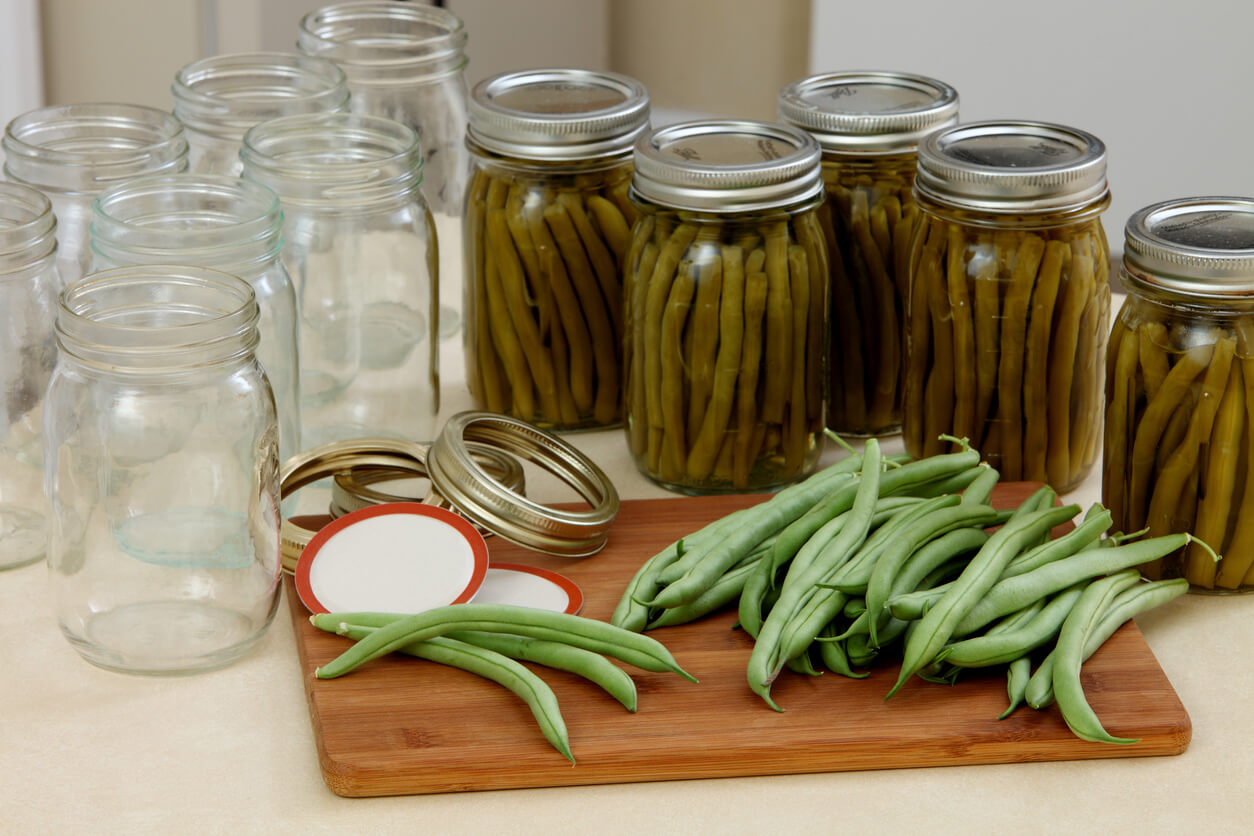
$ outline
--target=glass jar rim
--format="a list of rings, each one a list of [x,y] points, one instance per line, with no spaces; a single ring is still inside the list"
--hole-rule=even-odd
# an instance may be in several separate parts
[[[91,103],[44,107],[21,114],[6,125],[2,144],[6,155],[5,172],[9,179],[38,186],[42,189],[55,188],[80,189],[94,192],[112,183],[142,174],[185,169],[188,147],[182,124],[170,113],[145,106],[120,103]]]
[[[53,253],[57,245],[55,233],[57,222],[49,199],[37,189],[18,183],[0,182],[0,274],[10,271],[5,265],[20,269]]]
[[[252,128],[245,134],[242,154],[246,163],[291,176],[317,177],[333,173],[336,177],[345,178],[377,175],[381,166],[398,162],[415,162],[419,172],[423,166],[422,149],[418,133],[402,123],[387,118],[360,114],[331,113],[295,115],[267,121]],[[327,159],[326,151],[352,151],[358,158],[341,160]],[[337,145],[331,141],[337,138],[351,140]],[[301,147],[301,143],[312,143],[312,147]],[[364,144],[363,140],[372,140],[374,145]],[[365,153],[377,148],[377,153]]]
[[[243,265],[276,258],[281,250],[283,215],[277,194],[260,183],[222,175],[184,173],[137,178],[103,191],[93,202],[91,249],[109,258],[109,251],[120,250],[152,260],[168,261],[217,251],[221,256],[211,262],[216,266]],[[230,218],[219,205],[228,200],[240,213]],[[148,205],[138,214],[145,201],[159,205]],[[209,264],[198,257],[196,263]]]
[[[346,74],[335,62],[318,56],[280,52],[250,52],[211,56],[187,64],[177,72],[171,88],[174,98],[174,115],[188,127],[198,132],[231,137],[241,136],[249,127],[272,118],[306,112],[334,112],[346,109],[349,99]],[[264,86],[255,83],[261,76],[268,80]],[[243,81],[245,76],[254,80],[251,84]]]
[[[435,74],[451,74],[462,71],[467,61],[464,52],[467,36],[464,21],[442,6],[389,2],[385,0],[361,0],[326,6],[308,13],[299,21],[297,45],[304,54],[328,56],[353,76],[355,70],[387,70],[418,69],[431,65],[447,64],[442,73],[434,66]]]
[[[180,371],[249,357],[258,342],[259,309],[253,289],[245,280],[219,270],[182,265],[132,265],[92,273],[67,285],[59,296],[55,330],[61,351],[81,362],[115,373]]]

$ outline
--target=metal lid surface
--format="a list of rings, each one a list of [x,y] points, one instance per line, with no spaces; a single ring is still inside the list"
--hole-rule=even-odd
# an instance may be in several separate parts
[[[562,440],[523,421],[489,412],[464,412],[450,417],[428,452],[427,467],[434,489],[470,520],[523,547],[561,556],[578,557],[594,554],[604,546],[619,505],[618,493],[604,472],[582,453]],[[566,482],[592,506],[586,510],[557,509],[535,503],[489,477],[467,449],[467,440],[494,446],[539,466]]]
[[[1200,296],[1232,296],[1254,294],[1254,198],[1211,196],[1176,199],[1153,204],[1134,213],[1125,224],[1124,274],[1137,281],[1178,293]]]
[[[1106,149],[1100,138],[1081,130],[1049,123],[1009,121],[989,121],[958,125],[929,134],[919,145],[915,191],[933,201],[953,207],[997,213],[1037,213],[1070,211],[1101,202],[1108,196]]]
[[[872,153],[889,153],[913,150],[924,137],[933,131],[957,123],[959,99],[957,91],[948,84],[925,76],[887,71],[841,71],[811,76],[788,85],[781,90],[777,103],[780,119],[812,133],[825,151]]]
[[[823,192],[820,146],[812,136],[792,126],[760,122],[720,120],[680,123],[655,130],[637,141],[634,157],[633,191],[648,201],[675,208],[729,212],[750,211],[781,207],[820,197]]]
[[[472,91],[468,113],[468,137],[487,150],[508,156],[540,160],[584,160],[628,153],[638,136],[648,127],[649,97],[646,88],[633,78],[613,73],[560,68],[518,71],[497,75],[480,82]]]

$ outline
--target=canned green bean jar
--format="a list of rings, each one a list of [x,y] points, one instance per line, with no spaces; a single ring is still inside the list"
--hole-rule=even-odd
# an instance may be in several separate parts
[[[1040,480],[1063,492],[1079,484],[1095,464],[1100,445],[1103,374],[1110,305],[1108,244],[1100,217],[1109,204],[1105,144],[1088,132],[1053,124],[1009,121],[962,124],[930,134],[920,145],[914,193],[920,212],[911,245],[903,402],[903,433],[906,450],[913,455],[933,455],[949,447],[945,436],[966,437],[1007,480]]]
[[[1198,543],[1140,569],[1149,578],[1185,577],[1195,591],[1254,591],[1254,457],[1251,453],[1254,423],[1254,198],[1202,197],[1160,202],[1134,213],[1127,222],[1121,278],[1129,294],[1114,323],[1107,361],[1107,399],[1102,500],[1112,512],[1115,529],[1133,531],[1148,527],[1150,536],[1186,531],[1194,535],[1223,557],[1218,561]]]
[[[919,141],[929,133],[958,121],[958,93],[947,84],[927,77],[897,72],[846,71],[817,75],[790,84],[778,94],[779,118],[812,134],[820,142],[828,200],[819,208],[819,219],[829,253],[831,341],[829,346],[830,398],[827,426],[842,434],[871,436],[900,430],[902,346],[910,240],[917,212],[912,192]]]
[[[482,81],[472,93],[467,141],[474,165],[464,211],[465,328],[464,335],[467,381],[479,407],[514,416],[547,428],[565,430],[614,426],[622,422],[621,371],[624,316],[621,279],[636,211],[628,199],[633,142],[648,128],[648,95],[642,84],[621,75],[566,69],[511,72]]]
[[[645,475],[669,489],[690,493],[769,490],[802,477],[814,470],[820,452],[826,400],[827,253],[816,213],[824,198],[819,146],[811,136],[789,126],[737,121],[707,121],[668,126],[637,142],[632,197],[639,211],[627,257],[625,391],[628,438],[634,461]]]

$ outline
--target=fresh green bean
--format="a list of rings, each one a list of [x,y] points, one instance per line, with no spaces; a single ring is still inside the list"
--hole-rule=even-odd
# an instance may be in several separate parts
[[[1007,668],[1007,684],[1008,706],[997,719],[1004,719],[1023,703],[1031,671],[1031,658],[1025,655],[1011,661]]]
[[[922,618],[920,627],[907,642],[900,677],[887,696],[892,696],[909,677],[933,661],[936,655],[947,642],[954,629],[970,610],[997,581],[1005,567],[1023,546],[1038,539],[1055,526],[1072,518],[1080,510],[1077,505],[1034,512],[1011,520],[990,537],[949,591]]]
[[[468,603],[450,605],[407,616],[382,627],[315,672],[319,679],[335,678],[409,643],[456,631],[471,630],[508,633],[558,641],[610,656],[645,670],[677,673],[692,681],[696,679],[682,669],[663,645],[652,638],[602,622],[569,614],[513,605]],[[336,632],[342,623],[362,623],[356,619],[332,613],[315,615],[310,620],[320,629]]]
[[[951,643],[937,655],[952,664],[962,667],[985,667],[1010,662],[1049,641],[1056,636],[1064,620],[1088,582],[1086,580],[1056,594],[1045,604],[1029,622],[1015,629],[993,632]]]
[[[971,504],[987,504],[990,497],[1000,478],[1000,472],[986,463],[981,463],[978,467],[979,472],[975,478],[962,493],[961,502]]]

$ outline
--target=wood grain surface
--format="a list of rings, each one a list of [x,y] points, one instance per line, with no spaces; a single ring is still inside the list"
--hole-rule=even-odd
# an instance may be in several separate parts
[[[1130,746],[1087,743],[1072,736],[1054,707],[1043,712],[1024,707],[1002,721],[996,719],[1006,705],[1004,672],[976,673],[949,687],[912,679],[890,701],[883,698],[898,674],[897,664],[881,665],[860,681],[829,674],[812,678],[784,672],[771,692],[784,711],[776,713],[748,689],[744,675],[751,639],[734,628],[734,612],[652,632],[700,682],[629,668],[639,691],[638,712],[630,713],[598,688],[570,674],[535,667],[558,696],[576,762],[573,766],[544,740],[527,706],[509,691],[468,673],[400,655],[378,660],[341,679],[316,680],[312,672],[350,646],[349,640],[313,629],[288,577],[285,581],[321,770],[329,789],[343,796],[367,796],[950,765],[1169,755],[1184,752],[1192,735],[1188,714],[1134,623],[1121,628],[1084,667],[1084,684],[1091,704],[1111,734],[1142,739]],[[625,501],[605,551],[580,560],[546,557],[490,537],[491,558],[552,568],[577,581],[586,596],[582,615],[607,620],[625,585],[640,563],[670,542],[720,516],[764,499],[755,495]],[[997,488],[993,504],[1010,508],[1035,486],[1011,483]]]

